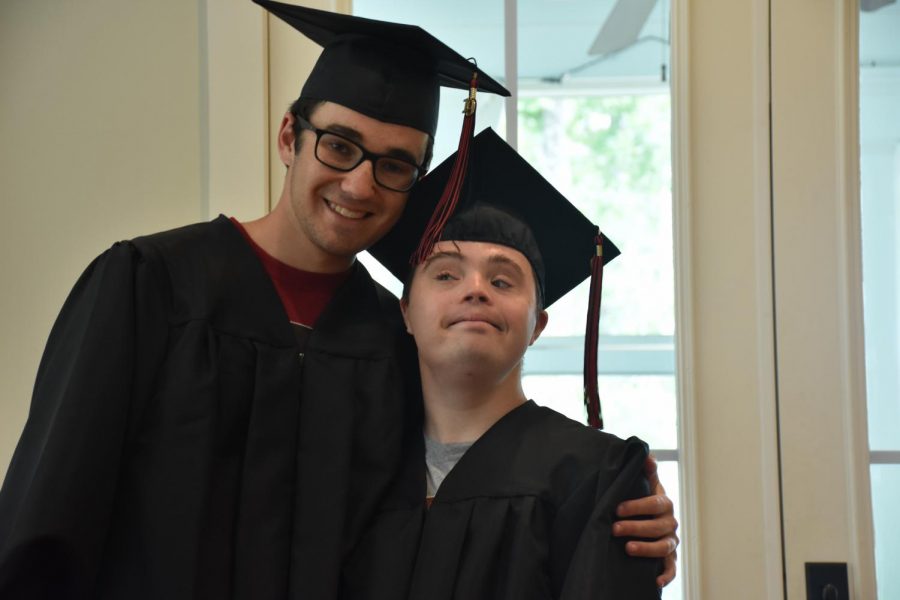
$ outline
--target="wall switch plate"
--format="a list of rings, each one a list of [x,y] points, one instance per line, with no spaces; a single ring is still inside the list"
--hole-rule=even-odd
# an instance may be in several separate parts
[[[848,578],[847,563],[806,563],[806,576],[807,600],[850,600]]]

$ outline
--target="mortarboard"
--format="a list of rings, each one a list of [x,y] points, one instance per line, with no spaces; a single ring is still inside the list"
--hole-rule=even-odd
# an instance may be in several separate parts
[[[596,388],[596,349],[603,265],[617,256],[620,252],[592,223],[526,161],[490,128],[476,135],[469,149],[469,163],[462,179],[459,197],[455,210],[443,218],[444,223],[435,223],[434,213],[457,161],[452,156],[422,179],[412,191],[403,214],[392,230],[368,251],[403,282],[410,270],[430,254],[434,240],[478,241],[502,244],[522,252],[531,264],[542,292],[544,306],[548,307],[588,277],[592,277],[588,319],[586,328],[585,389],[590,425],[602,428]]]
[[[477,75],[477,89],[509,97],[510,92],[452,49],[420,27],[370,19],[265,0],[252,0],[323,47],[322,53],[302,89],[300,97],[334,102],[381,121],[412,127],[433,136],[437,125],[440,86],[469,89],[473,81],[473,75]]]

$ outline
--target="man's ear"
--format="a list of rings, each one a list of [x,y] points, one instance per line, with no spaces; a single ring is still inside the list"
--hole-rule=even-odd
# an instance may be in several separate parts
[[[533,344],[539,337],[542,332],[546,326],[549,318],[548,314],[546,310],[541,310],[537,317],[535,326],[533,334],[529,343],[529,346]]]
[[[404,297],[399,300],[399,304],[406,329],[407,333],[412,334],[407,313],[409,303],[407,298]]]
[[[278,134],[278,149],[280,158],[283,164],[288,167],[293,163],[295,152],[295,148],[296,140],[293,128],[294,122],[294,117],[290,112],[286,112],[281,123]]]

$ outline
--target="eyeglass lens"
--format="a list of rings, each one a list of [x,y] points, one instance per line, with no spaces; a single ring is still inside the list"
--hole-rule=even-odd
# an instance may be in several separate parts
[[[326,165],[341,170],[350,171],[362,162],[364,155],[363,149],[351,141],[337,135],[326,132],[322,132],[318,140],[316,151],[317,158]],[[374,170],[374,179],[383,186],[398,191],[407,191],[415,182],[419,171],[416,166],[405,161],[384,156],[375,159]]]

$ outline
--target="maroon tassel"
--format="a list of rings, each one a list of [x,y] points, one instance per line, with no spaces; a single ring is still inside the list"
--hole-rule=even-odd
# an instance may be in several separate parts
[[[410,262],[412,266],[416,266],[425,260],[431,253],[434,246],[440,239],[446,224],[455,211],[467,171],[470,145],[474,136],[476,102],[475,97],[477,86],[477,71],[473,75],[470,85],[469,96],[465,103],[463,123],[458,150],[447,184],[437,205],[426,227],[418,247],[411,257]]]
[[[585,338],[584,365],[584,399],[588,417],[588,424],[595,429],[603,429],[603,422],[598,389],[597,357],[598,359],[598,331],[602,290],[603,259],[602,252],[602,235],[599,230],[595,238],[596,248],[596,254],[591,259],[591,276],[588,311]]]

